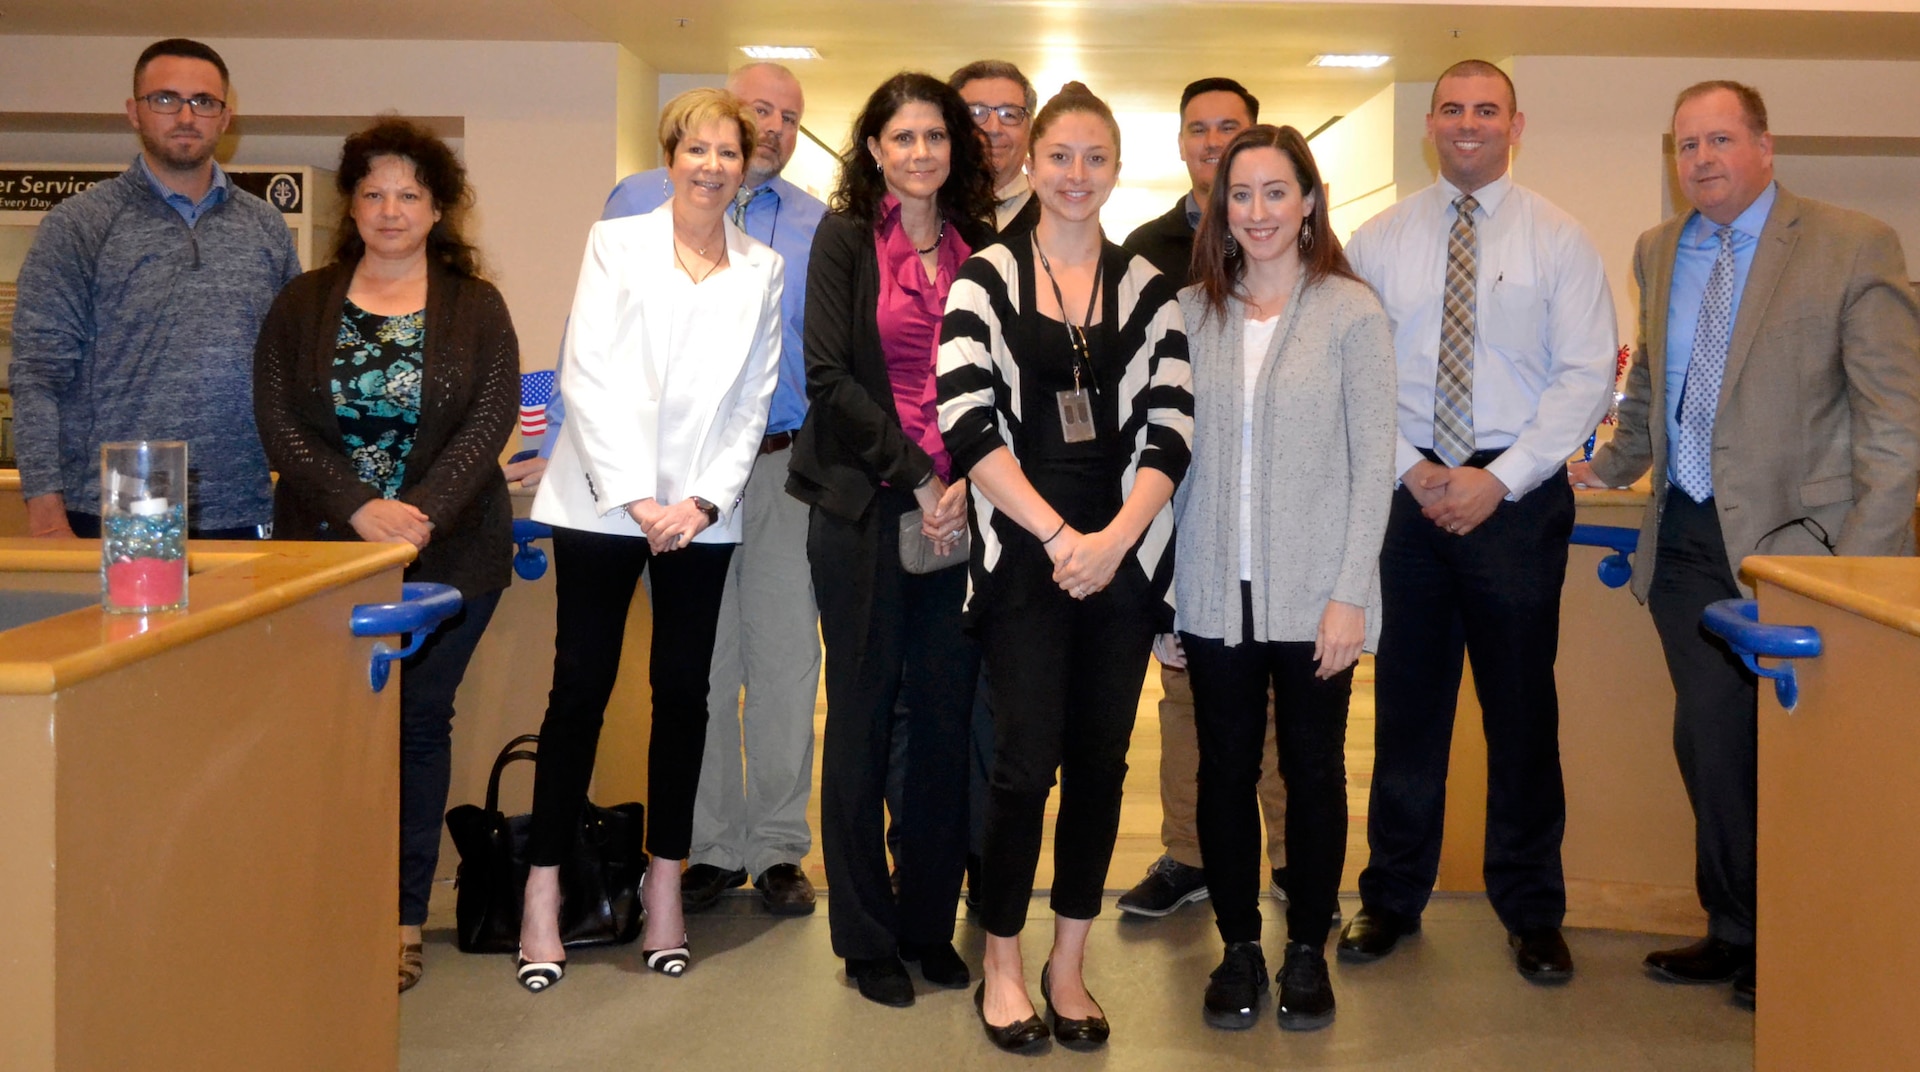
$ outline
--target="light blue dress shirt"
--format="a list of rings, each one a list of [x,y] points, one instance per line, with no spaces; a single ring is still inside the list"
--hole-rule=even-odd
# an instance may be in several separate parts
[[[1683,227],[1676,252],[1667,319],[1665,366],[1666,411],[1665,418],[1669,448],[1668,477],[1673,480],[1674,445],[1678,443],[1680,407],[1706,285],[1718,252],[1717,225],[1696,211]],[[1737,324],[1740,303],[1762,230],[1776,199],[1777,184],[1772,183],[1731,223],[1734,270],[1731,321]]]
[[[782,356],[766,429],[766,435],[797,431],[807,412],[805,365],[802,331],[807,271],[814,234],[826,212],[825,204],[790,182],[776,175],[760,187],[746,209],[744,229],[748,235],[772,247],[785,261],[785,285],[782,292]],[[618,183],[610,195],[601,218],[605,220],[645,214],[666,203],[673,193],[666,167],[630,175]],[[539,449],[541,457],[550,457],[559,437],[557,433],[565,418],[565,406],[557,389],[547,407],[548,428]]]
[[[136,164],[156,195],[176,211],[190,227],[196,225],[199,218],[213,207],[224,202],[232,186],[231,179],[217,163],[213,164],[212,183],[206,195],[198,203],[162,183],[153,173],[147,163],[143,154],[136,157]]]

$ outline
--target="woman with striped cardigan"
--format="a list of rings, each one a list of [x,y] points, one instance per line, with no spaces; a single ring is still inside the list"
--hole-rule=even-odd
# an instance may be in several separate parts
[[[950,293],[939,356],[940,426],[958,476],[969,477],[973,545],[966,616],[983,645],[996,740],[987,811],[980,912],[988,936],[978,1008],[989,1037],[1004,1049],[1025,1049],[1053,1036],[1066,1045],[1098,1046],[1108,1037],[1108,1023],[1081,976],[1085,940],[1099,905],[1117,829],[1127,747],[1153,635],[1171,622],[1172,493],[1187,467],[1192,420],[1186,347],[1175,284],[1103,237],[1098,214],[1118,175],[1120,134],[1107,105],[1073,82],[1040,111],[1033,123],[1031,179],[1042,209],[1035,231],[971,257]],[[1041,846],[1044,809],[1058,770],[1063,791],[1055,834],[1054,945],[1040,985],[1049,1020],[1039,1020],[1025,988],[1019,946]]]

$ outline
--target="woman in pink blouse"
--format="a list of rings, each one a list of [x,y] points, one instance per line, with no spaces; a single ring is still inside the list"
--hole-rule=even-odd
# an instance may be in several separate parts
[[[951,462],[936,425],[935,358],[947,292],[967,256],[991,240],[991,179],[966,106],[952,89],[928,75],[903,72],[875,90],[855,124],[854,143],[811,251],[804,339],[810,410],[794,444],[788,491],[811,505],[808,549],[823,633],[828,710],[823,753],[821,822],[833,946],[862,995],[887,1006],[912,1005],[915,988],[902,961],[916,959],[927,982],[954,989],[967,986],[970,972],[951,944],[966,847],[968,729],[979,653],[960,625],[967,580],[962,555],[944,568],[911,572],[902,559],[953,551],[966,533],[965,481],[950,484]],[[909,710],[906,792],[897,899],[891,887],[884,836],[883,799],[895,704]]]

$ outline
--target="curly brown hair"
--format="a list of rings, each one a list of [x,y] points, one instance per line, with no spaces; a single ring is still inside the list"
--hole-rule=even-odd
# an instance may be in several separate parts
[[[342,214],[338,224],[333,260],[339,263],[356,263],[365,253],[365,245],[352,215],[355,191],[379,157],[397,157],[412,163],[417,181],[428,189],[440,218],[432,227],[427,238],[427,256],[459,275],[477,279],[483,275],[479,251],[464,238],[463,225],[474,200],[464,166],[447,143],[422,126],[396,116],[385,116],[368,128],[350,135],[345,141],[334,184],[342,196]]]

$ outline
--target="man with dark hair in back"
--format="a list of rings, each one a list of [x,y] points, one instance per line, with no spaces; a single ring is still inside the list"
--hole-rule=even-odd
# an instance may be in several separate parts
[[[1117,908],[1137,917],[1160,918],[1209,896],[1197,834],[1198,748],[1192,697],[1177,639],[1169,633],[1156,641],[1155,652],[1160,662],[1163,697],[1158,710],[1161,733],[1160,789],[1162,813],[1161,836],[1165,852],[1152,864],[1143,879],[1118,899]],[[1259,102],[1243,85],[1228,77],[1208,77],[1189,83],[1181,96],[1179,153],[1189,173],[1192,188],[1167,213],[1133,230],[1122,247],[1147,260],[1182,287],[1190,283],[1191,250],[1202,211],[1214,183],[1218,161],[1235,135],[1257,122]],[[1272,895],[1284,900],[1286,885],[1284,824],[1286,796],[1270,724],[1258,790],[1268,835]]]
[[[1122,244],[1128,251],[1144,257],[1161,272],[1184,286],[1190,283],[1192,241],[1214,181],[1216,165],[1234,135],[1258,122],[1259,102],[1243,85],[1229,77],[1207,77],[1188,84],[1181,95],[1179,153],[1190,175],[1191,189],[1165,214],[1137,227]]]
[[[1898,236],[1879,220],[1795,195],[1776,183],[1765,103],[1750,86],[1717,79],[1681,91],[1671,120],[1677,176],[1689,206],[1638,238],[1632,267],[1643,298],[1636,349],[1614,437],[1590,461],[1570,465],[1570,478],[1589,487],[1627,485],[1651,469],[1653,495],[1643,517],[1631,590],[1651,611],[1675,688],[1674,749],[1696,819],[1696,883],[1709,928],[1700,942],[1648,954],[1645,966],[1660,979],[1691,984],[1732,983],[1734,1000],[1751,1008],[1755,1000],[1758,679],[1724,643],[1699,626],[1708,603],[1752,594],[1737,581],[1743,558],[1753,554],[1904,556],[1914,554],[1913,512],[1920,462],[1920,320]]]
[[[213,157],[231,118],[228,69],[216,51],[197,41],[170,38],[147,47],[136,63],[126,113],[143,149],[125,173],[58,204],[43,221],[19,273],[10,384],[15,401],[16,453],[32,536],[99,537],[99,450],[105,441],[186,440],[192,484],[190,533],[199,538],[254,538],[271,519],[271,483],[252,413],[252,357],[258,329],[279,289],[301,271],[291,234],[277,210],[235,186]]]

